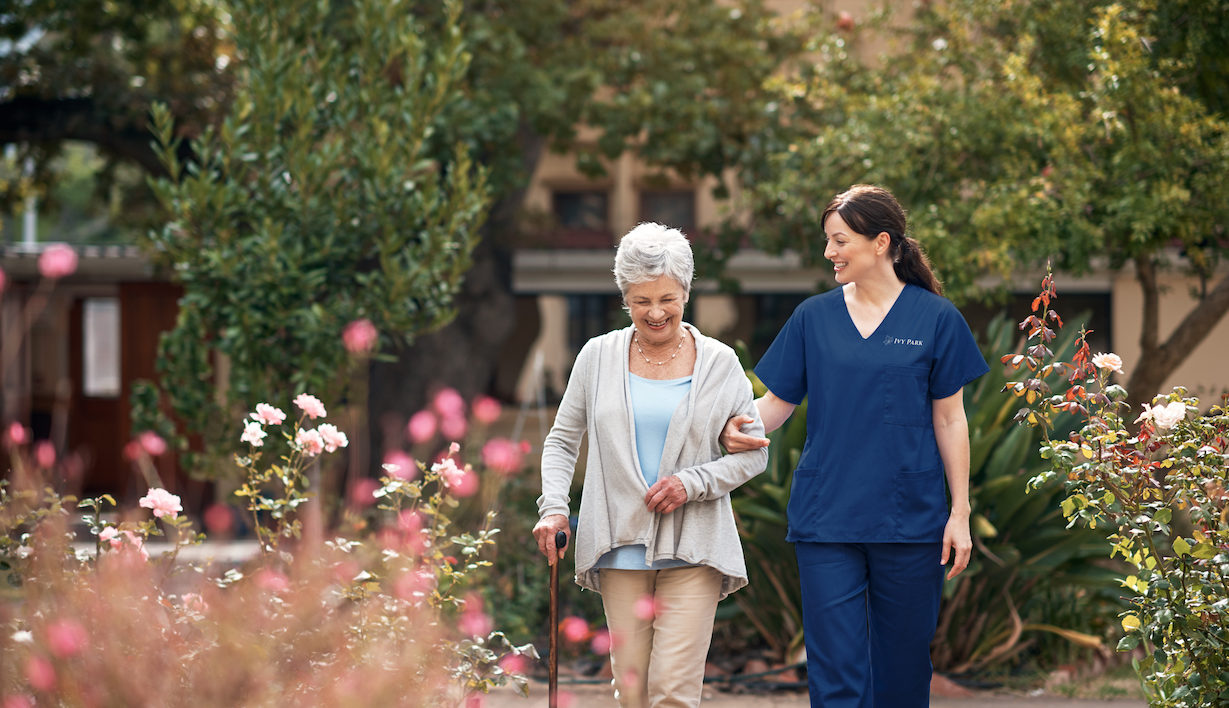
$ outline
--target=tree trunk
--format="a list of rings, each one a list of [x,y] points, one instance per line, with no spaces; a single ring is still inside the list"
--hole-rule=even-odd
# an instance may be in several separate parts
[[[1136,259],[1136,276],[1143,292],[1144,301],[1140,339],[1141,351],[1140,357],[1126,385],[1132,420],[1143,404],[1149,402],[1157,393],[1167,393],[1160,390],[1165,380],[1207,336],[1211,330],[1229,311],[1229,276],[1222,278],[1183,319],[1164,342],[1160,343],[1159,287],[1157,282],[1155,264],[1150,258],[1142,256]]]
[[[527,186],[545,144],[543,139],[527,127],[522,127],[519,139],[525,184],[502,195],[493,207],[483,230],[483,238],[473,251],[473,263],[455,300],[456,318],[438,331],[418,336],[412,345],[397,354],[397,361],[371,365],[368,409],[371,450],[369,468],[376,475],[385,452],[401,446],[405,438],[405,425],[411,415],[427,405],[430,396],[441,387],[452,387],[468,400],[490,389],[505,342],[517,326],[515,298],[512,292],[512,252],[501,245],[503,235],[514,231]]]

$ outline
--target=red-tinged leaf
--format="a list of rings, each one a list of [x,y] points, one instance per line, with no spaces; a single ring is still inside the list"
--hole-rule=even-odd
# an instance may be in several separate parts
[[[1031,309],[1035,312],[1040,309],[1041,301],[1041,297],[1039,296],[1033,300]]]

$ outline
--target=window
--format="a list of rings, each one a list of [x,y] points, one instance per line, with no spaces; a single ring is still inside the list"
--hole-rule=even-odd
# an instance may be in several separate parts
[[[87,298],[83,304],[83,389],[83,394],[88,397],[113,398],[120,394],[120,361],[119,338],[120,316],[118,299],[114,298]]]
[[[696,226],[696,200],[694,190],[670,190],[666,191],[641,191],[640,196],[640,222],[654,222],[680,229],[690,237]]]
[[[601,294],[574,294],[567,297],[568,311],[567,337],[569,349],[573,352],[578,352],[589,339],[629,323],[628,319],[622,308],[621,299],[616,296]]]
[[[608,208],[608,194],[603,191],[556,191],[553,196],[553,212],[560,225],[566,229],[577,229],[593,231],[609,231]]]

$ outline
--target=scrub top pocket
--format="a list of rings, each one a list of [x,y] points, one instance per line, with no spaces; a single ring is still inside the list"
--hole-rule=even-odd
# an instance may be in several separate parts
[[[928,392],[929,368],[924,366],[886,366],[884,376],[884,423],[911,426],[924,426],[930,424],[932,416]]]

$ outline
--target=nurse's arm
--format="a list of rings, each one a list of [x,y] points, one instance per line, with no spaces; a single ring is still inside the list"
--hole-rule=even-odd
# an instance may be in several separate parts
[[[969,498],[969,472],[970,456],[968,426],[963,404],[962,389],[947,398],[932,401],[933,424],[937,443],[944,467],[951,500],[951,507],[943,538],[941,564],[946,565],[951,561],[947,575],[948,580],[954,577],[968,567],[972,546],[969,524],[971,510]]]
[[[742,427],[755,421],[750,416],[735,416],[728,420],[719,437],[720,444],[731,454],[767,447],[769,443],[768,438],[749,435],[741,431]],[[790,416],[797,405],[783,400],[769,391],[754,401],[767,433],[779,428]]]

